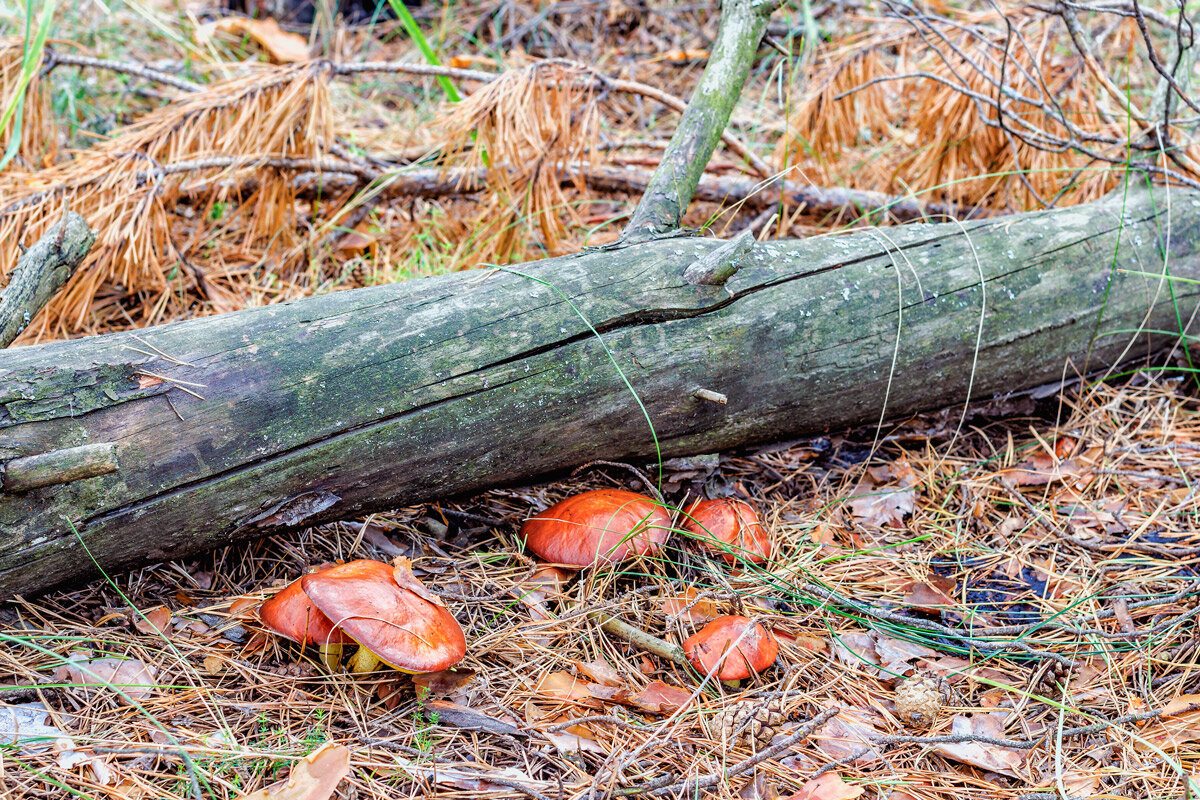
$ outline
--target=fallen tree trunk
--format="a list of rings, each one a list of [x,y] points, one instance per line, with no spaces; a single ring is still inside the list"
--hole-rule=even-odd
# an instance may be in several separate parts
[[[125,333],[0,351],[0,596],[34,592],[94,573],[92,560],[112,571],[195,552],[234,540],[519,481],[588,461],[691,454],[854,425],[1058,380],[1064,371],[1142,360],[1166,345],[1197,308],[1200,287],[1136,273],[1168,273],[1200,280],[1200,195],[1174,190],[1169,207],[1159,189],[1076,208],[956,224],[920,225],[757,244],[725,285],[691,285],[681,275],[718,242],[675,238],[522,265],[522,272],[476,271],[347,292]]]

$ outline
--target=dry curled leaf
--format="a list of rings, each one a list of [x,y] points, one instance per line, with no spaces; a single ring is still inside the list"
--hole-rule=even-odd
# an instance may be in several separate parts
[[[1025,751],[974,741],[934,743],[932,749],[953,760],[979,767],[1000,774],[1020,778],[1019,769],[1025,757]],[[968,715],[962,714],[952,718],[951,734],[962,736],[976,736],[1000,739],[1005,738],[1004,723],[1007,714],[1003,712]]]
[[[710,621],[722,614],[713,601],[701,598],[701,593],[694,588],[688,587],[683,594],[665,599],[663,603],[663,612],[669,617],[677,617],[691,622],[700,623]]]
[[[166,635],[171,617],[171,611],[162,605],[145,612],[134,612],[133,623],[136,630],[145,635]]]
[[[852,800],[862,795],[865,790],[862,786],[856,786],[846,783],[836,772],[827,772],[816,778],[808,781],[801,787],[799,791],[787,798],[787,800]]]
[[[69,657],[67,663],[59,671],[72,682],[80,685],[97,686],[114,691],[122,701],[139,700],[150,697],[156,687],[155,679],[156,669],[136,659],[101,658],[89,660],[86,656],[77,654]]]
[[[417,674],[412,676],[412,683],[416,690],[417,699],[421,700],[432,697],[444,697],[470,682],[476,675],[475,670],[464,669],[450,669],[437,672]]]
[[[412,563],[410,559],[405,557],[398,557],[393,560],[393,578],[399,586],[410,591],[428,602],[440,607],[444,607],[444,603],[441,598],[429,591],[415,576],[412,571]]]
[[[253,19],[244,17],[228,17],[211,24],[216,30],[237,36],[246,36],[257,42],[276,63],[297,63],[310,61],[310,56],[307,41],[298,34],[284,31],[274,18]],[[203,35],[198,31],[198,39]]]
[[[622,685],[623,681],[620,675],[613,667],[603,660],[596,660],[588,662],[578,661],[573,662],[578,670],[592,680],[600,685],[614,687]]]
[[[647,685],[642,691],[628,700],[631,705],[649,713],[658,714],[673,713],[691,701],[691,692],[681,688],[672,686],[656,680]]]
[[[599,706],[599,702],[590,690],[594,687],[600,689],[604,688],[583,680],[564,671],[557,671],[544,674],[534,686],[534,692],[543,698],[553,700],[571,702],[595,707]]]
[[[301,760],[293,767],[288,779],[243,796],[241,800],[328,800],[333,794],[341,780],[349,773],[349,749],[344,746],[328,742]]]

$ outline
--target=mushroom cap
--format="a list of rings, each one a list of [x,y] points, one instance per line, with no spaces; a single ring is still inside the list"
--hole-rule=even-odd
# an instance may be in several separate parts
[[[392,565],[372,560],[357,560],[302,577],[303,590],[334,625],[391,667],[406,673],[434,672],[448,668],[463,658],[466,652],[465,636],[458,622],[448,610],[397,583]]]
[[[291,583],[260,605],[258,615],[263,624],[272,631],[302,645],[350,644],[353,640],[341,630],[335,630],[332,621],[317,608],[302,589],[302,578]]]
[[[742,616],[728,615],[713,620],[700,631],[684,641],[684,651],[690,663],[698,670],[707,674],[718,662],[722,662],[716,674],[717,679],[724,681],[739,680],[766,669],[774,663],[778,654],[778,644],[769,631],[760,623]]]
[[[599,489],[568,497],[524,522],[521,531],[527,549],[546,561],[578,568],[599,564],[610,564],[657,550],[670,534],[671,518],[660,505],[650,498],[634,492],[614,489]]]
[[[742,559],[757,564],[763,563],[771,558],[774,547],[770,534],[751,505],[736,499],[695,500],[686,510],[681,527],[695,537],[701,546],[715,553],[728,563],[733,564]]]

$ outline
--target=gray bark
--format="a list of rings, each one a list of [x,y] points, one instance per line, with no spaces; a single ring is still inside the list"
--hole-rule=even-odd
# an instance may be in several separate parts
[[[705,69],[666,149],[622,236],[622,242],[631,243],[668,234],[679,228],[683,214],[692,199],[703,173],[739,98],[771,14],[778,7],[780,0],[723,0],[719,30]]]
[[[1168,213],[1163,191],[1111,197],[1090,206],[956,224],[928,224],[756,244],[723,285],[690,284],[683,272],[721,243],[710,239],[675,238],[522,265],[523,273],[476,271],[352,291],[143,330],[0,351],[0,597],[30,593],[93,574],[83,543],[105,569],[119,570],[285,529],[522,481],[595,459],[654,458],[657,449],[646,419],[608,355],[609,351],[645,406],[664,456],[692,454],[856,425],[926,409],[983,397],[1058,380],[1063,372],[1144,359],[1178,337],[1129,331],[1177,330],[1196,311],[1200,286],[1130,273],[1168,271],[1174,276],[1200,280],[1200,194],[1174,189]],[[6,462],[38,477],[12,486],[4,476]]]
[[[50,227],[42,237],[22,254],[10,277],[8,285],[0,295],[0,348],[7,347],[29,325],[33,318],[70,277],[84,258],[94,241],[95,235],[78,213],[67,211],[59,222]]]

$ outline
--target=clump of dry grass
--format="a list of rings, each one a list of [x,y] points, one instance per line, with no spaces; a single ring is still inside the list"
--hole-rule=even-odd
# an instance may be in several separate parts
[[[329,76],[318,67],[299,65],[234,79],[182,98],[146,116],[92,148],[56,165],[32,173],[10,170],[0,175],[0,192],[7,200],[0,213],[0,276],[14,267],[20,242],[36,239],[67,207],[82,214],[99,235],[88,258],[25,338],[59,335],[85,326],[92,304],[105,284],[143,295],[141,312],[146,323],[183,313],[184,307],[172,308],[174,284],[192,277],[203,283],[203,271],[188,272],[195,242],[185,242],[176,213],[186,184],[205,179],[213,182],[201,214],[211,215],[214,205],[236,201],[240,245],[263,260],[293,251],[300,241],[296,199],[288,174],[263,164],[271,159],[304,159],[322,155],[334,135],[325,84]],[[294,257],[278,269],[284,276],[301,262]],[[252,188],[240,195],[243,184]]]
[[[50,110],[50,100],[45,88],[45,82],[39,71],[35,72],[25,88],[23,106],[19,118],[15,113],[0,132],[0,139],[7,147],[19,126],[20,140],[14,160],[6,168],[11,171],[22,165],[26,170],[38,169],[53,163],[57,154],[58,135],[56,122]],[[22,67],[24,52],[23,41],[19,39],[0,40],[0,112],[4,111],[17,95],[23,78]]]
[[[572,204],[572,196],[561,187],[565,167],[596,163],[600,115],[595,83],[589,74],[575,65],[540,62],[507,73],[476,91],[455,107],[444,121],[444,163],[487,168],[489,193],[478,214],[479,241],[487,244],[480,258],[504,264],[526,250],[527,226],[536,226],[543,247],[552,255],[576,249],[565,241],[564,217],[578,224],[579,218]],[[574,189],[583,190],[582,180],[575,179]]]

